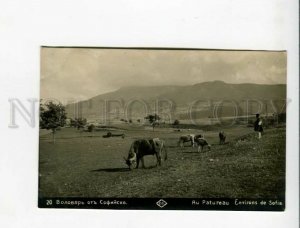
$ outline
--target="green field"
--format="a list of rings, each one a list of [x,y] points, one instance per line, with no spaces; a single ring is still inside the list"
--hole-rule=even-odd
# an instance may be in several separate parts
[[[236,197],[251,198],[279,198],[284,196],[285,192],[285,127],[266,129],[262,139],[258,140],[252,129],[244,126],[232,126],[225,129],[228,143],[224,145],[218,145],[218,130],[214,129],[204,132],[205,137],[212,146],[211,151],[205,150],[199,154],[195,148],[187,144],[184,148],[177,147],[177,141],[180,135],[188,133],[197,133],[203,131],[195,130],[176,132],[171,128],[156,128],[154,132],[150,129],[141,127],[126,127],[117,129],[112,133],[126,133],[126,138],[101,138],[108,131],[80,132],[73,128],[64,128],[56,133],[56,140],[53,145],[51,134],[40,134],[39,172],[39,197],[198,197],[221,197],[232,198]],[[161,167],[155,167],[155,156],[147,156],[145,160],[146,168],[135,169],[130,172],[123,159],[127,155],[130,145],[134,139],[157,137],[165,140],[168,153],[168,158]]]

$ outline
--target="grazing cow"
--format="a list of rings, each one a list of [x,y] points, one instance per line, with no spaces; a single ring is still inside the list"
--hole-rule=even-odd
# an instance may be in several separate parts
[[[139,166],[139,162],[141,161],[143,169],[145,166],[143,157],[147,155],[155,155],[157,160],[157,164],[155,165],[161,165],[163,150],[165,153],[164,160],[168,159],[167,158],[167,152],[164,143],[164,141],[159,139],[160,138],[154,138],[149,140],[143,139],[135,140],[131,145],[127,159],[125,157],[124,159],[131,170],[132,169],[134,168],[134,164],[136,164],[136,168],[140,167]]]
[[[189,142],[191,142],[191,146],[194,147],[194,140],[195,136],[194,134],[190,134],[188,135],[184,135],[180,136],[178,143],[178,146],[183,147],[184,145],[184,143]]]
[[[209,151],[211,149],[211,145],[207,143],[207,141],[203,138],[197,138],[195,141],[198,146],[198,152],[202,152],[203,149],[206,145],[208,148]]]
[[[182,148],[184,145],[184,143],[189,142],[191,142],[191,146],[194,147],[195,143],[195,140],[199,138],[204,138],[204,136],[200,134],[197,135],[193,134],[188,134],[190,135],[186,135],[180,136],[178,143],[178,147],[179,146]]]
[[[225,131],[220,131],[219,134],[219,141],[220,139],[219,144],[225,144],[226,136],[224,132]]]
[[[204,135],[200,134],[196,135],[195,136],[195,140],[198,140],[196,139],[200,138],[204,139]]]

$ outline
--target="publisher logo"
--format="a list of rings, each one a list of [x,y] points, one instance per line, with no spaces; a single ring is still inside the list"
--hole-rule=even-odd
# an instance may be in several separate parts
[[[156,202],[156,205],[160,207],[161,208],[165,207],[167,204],[167,202],[165,200],[161,199],[160,200]]]

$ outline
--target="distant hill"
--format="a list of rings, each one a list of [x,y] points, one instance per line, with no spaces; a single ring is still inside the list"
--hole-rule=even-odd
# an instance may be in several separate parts
[[[92,118],[101,115],[101,106],[103,106],[105,100],[121,100],[125,104],[134,99],[142,100],[148,103],[154,102],[155,100],[168,99],[173,101],[180,110],[186,109],[188,105],[197,100],[211,100],[215,101],[228,100],[240,101],[249,99],[258,100],[279,100],[286,99],[286,84],[280,84],[270,85],[245,83],[243,84],[231,84],[220,81],[214,81],[210,82],[206,82],[185,86],[140,86],[124,87],[112,92],[101,94],[86,101],[83,101],[78,104],[71,104],[66,107],[70,117],[74,117],[75,106],[81,107],[81,114],[86,118]],[[116,108],[115,112],[119,112]]]

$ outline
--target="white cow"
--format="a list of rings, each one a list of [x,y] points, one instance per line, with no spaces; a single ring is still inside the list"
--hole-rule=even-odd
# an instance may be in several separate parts
[[[204,140],[204,136],[200,134],[197,135],[193,134],[187,134],[189,135],[184,135],[180,136],[178,143],[179,146],[182,147],[184,146],[184,143],[189,142],[191,142],[191,146],[194,147],[195,145],[195,140],[199,139],[197,138],[203,138]]]

